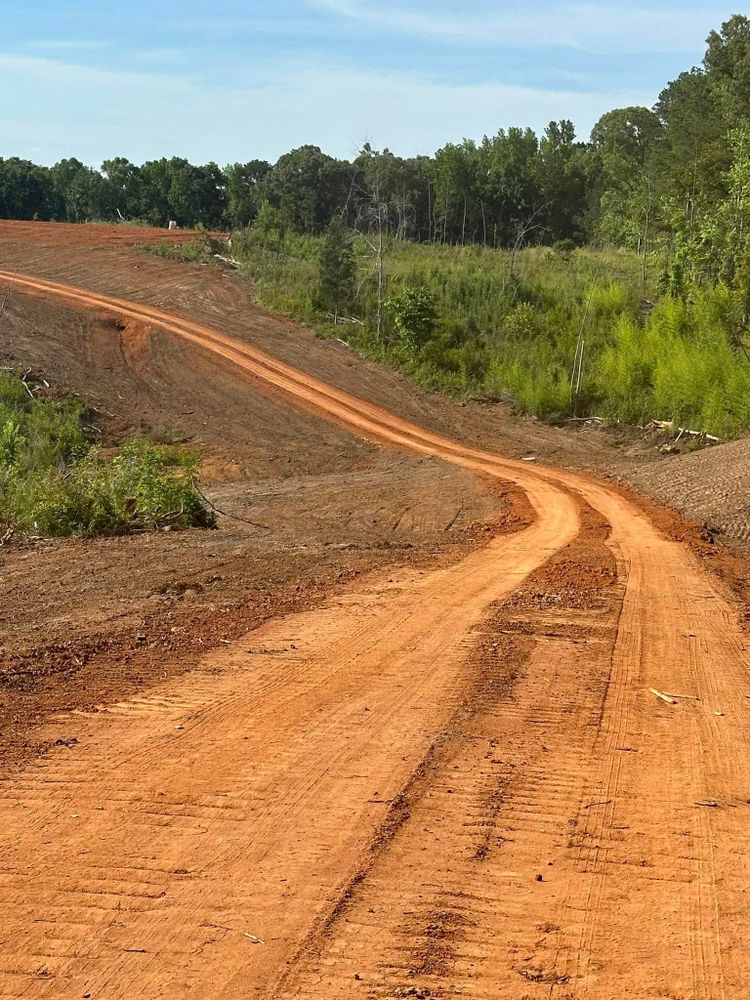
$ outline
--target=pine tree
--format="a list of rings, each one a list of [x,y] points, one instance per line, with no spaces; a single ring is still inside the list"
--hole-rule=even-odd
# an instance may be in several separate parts
[[[351,307],[355,298],[355,290],[356,268],[350,235],[340,219],[334,218],[327,229],[319,257],[319,272],[318,297],[323,307],[333,314],[334,324],[337,324],[341,313]]]

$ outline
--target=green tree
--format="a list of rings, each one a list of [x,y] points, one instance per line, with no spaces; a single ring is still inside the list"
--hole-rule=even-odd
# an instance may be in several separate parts
[[[487,241],[495,245],[509,246],[517,239],[519,231],[541,207],[538,179],[537,160],[539,149],[538,138],[532,130],[513,127],[506,131],[502,129],[491,139],[485,136],[479,151],[478,160],[479,175],[482,179],[481,199],[485,206]]]
[[[47,220],[54,214],[55,197],[54,185],[49,169],[15,157],[0,160],[0,217],[8,219],[36,219]]]
[[[724,23],[719,31],[712,31],[707,38],[707,49],[704,62],[709,81],[721,99],[724,110],[730,124],[740,124],[747,121],[748,109],[750,105],[750,19],[737,13]]]
[[[127,219],[137,215],[141,206],[141,185],[140,168],[124,157],[116,157],[102,162],[101,171],[108,185],[108,194],[107,198],[111,211],[112,216]]]
[[[99,172],[85,165],[75,157],[60,161],[52,167],[50,172],[53,186],[57,217],[65,221],[76,222],[94,221],[110,217],[111,207],[107,200],[108,186],[105,180]]]
[[[659,169],[663,191],[669,197],[674,198],[685,214],[690,226],[696,224],[702,206],[721,197],[721,177],[728,167],[730,157],[719,99],[705,72],[697,67],[682,74],[662,91],[654,108],[664,127],[664,141],[659,153]]]
[[[226,186],[226,209],[228,221],[232,227],[243,228],[251,224],[255,218],[263,200],[264,190],[264,182],[272,168],[268,162],[256,159],[243,164],[238,162],[225,168]]]
[[[580,241],[582,222],[586,206],[586,176],[582,154],[585,148],[583,144],[575,142],[575,129],[571,121],[563,120],[559,122],[551,121],[539,143],[538,170],[539,198],[544,207],[545,226],[550,242],[569,239]]]
[[[351,165],[342,163],[325,154],[316,146],[307,145],[294,150],[280,158],[268,176],[267,197],[285,216],[295,231],[311,234],[319,234],[324,230],[336,212],[345,202],[351,179]]]
[[[271,250],[280,253],[285,240],[288,228],[288,221],[280,210],[266,200],[260,205],[252,226],[252,234],[259,239],[262,245]]]
[[[328,226],[319,256],[318,295],[321,305],[333,315],[334,324],[337,324],[341,314],[353,305],[355,298],[356,268],[353,251],[351,236],[339,218],[335,218]]]

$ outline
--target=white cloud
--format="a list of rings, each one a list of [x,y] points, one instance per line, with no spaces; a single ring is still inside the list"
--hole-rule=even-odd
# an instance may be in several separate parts
[[[476,138],[510,125],[529,125],[540,131],[550,119],[572,118],[584,137],[598,116],[613,107],[636,103],[652,103],[655,95],[636,92],[584,93],[565,90],[551,91],[491,82],[457,85],[422,75],[372,71],[331,64],[309,68],[302,64],[256,66],[240,86],[224,88],[188,75],[111,70],[23,56],[0,56],[0,87],[16,96],[0,109],[1,156],[20,155],[49,162],[72,154],[93,165],[112,155],[125,155],[136,161],[164,155],[184,155],[195,162],[213,160],[223,163],[260,156],[271,159],[302,143],[315,143],[334,155],[350,156],[365,138],[403,154],[430,153],[448,141]]]
[[[403,5],[378,5],[358,0],[310,0],[315,7],[373,28],[458,44],[527,47],[561,46],[599,53],[694,52],[715,24],[717,10],[660,9],[656,6],[629,7],[624,4],[618,8],[592,3],[577,3],[545,8],[541,7],[488,12],[463,8],[453,12],[432,11],[428,13],[413,12]]]

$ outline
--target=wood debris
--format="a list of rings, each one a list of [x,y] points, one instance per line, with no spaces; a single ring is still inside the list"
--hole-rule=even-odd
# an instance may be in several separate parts
[[[649,691],[658,698],[668,704],[677,704],[676,700],[672,697],[654,688],[650,688]]]

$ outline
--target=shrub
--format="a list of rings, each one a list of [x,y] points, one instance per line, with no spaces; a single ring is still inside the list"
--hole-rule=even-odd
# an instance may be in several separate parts
[[[437,325],[436,299],[432,293],[421,288],[408,287],[388,300],[387,305],[393,317],[394,324],[401,338],[412,347],[420,347],[429,341]]]
[[[25,534],[44,535],[90,535],[119,533],[163,527],[213,526],[215,520],[203,503],[194,483],[197,455],[157,446],[142,440],[130,440],[111,458],[89,443],[84,432],[85,407],[79,399],[30,398],[20,378],[7,374],[0,378],[0,528]]]

